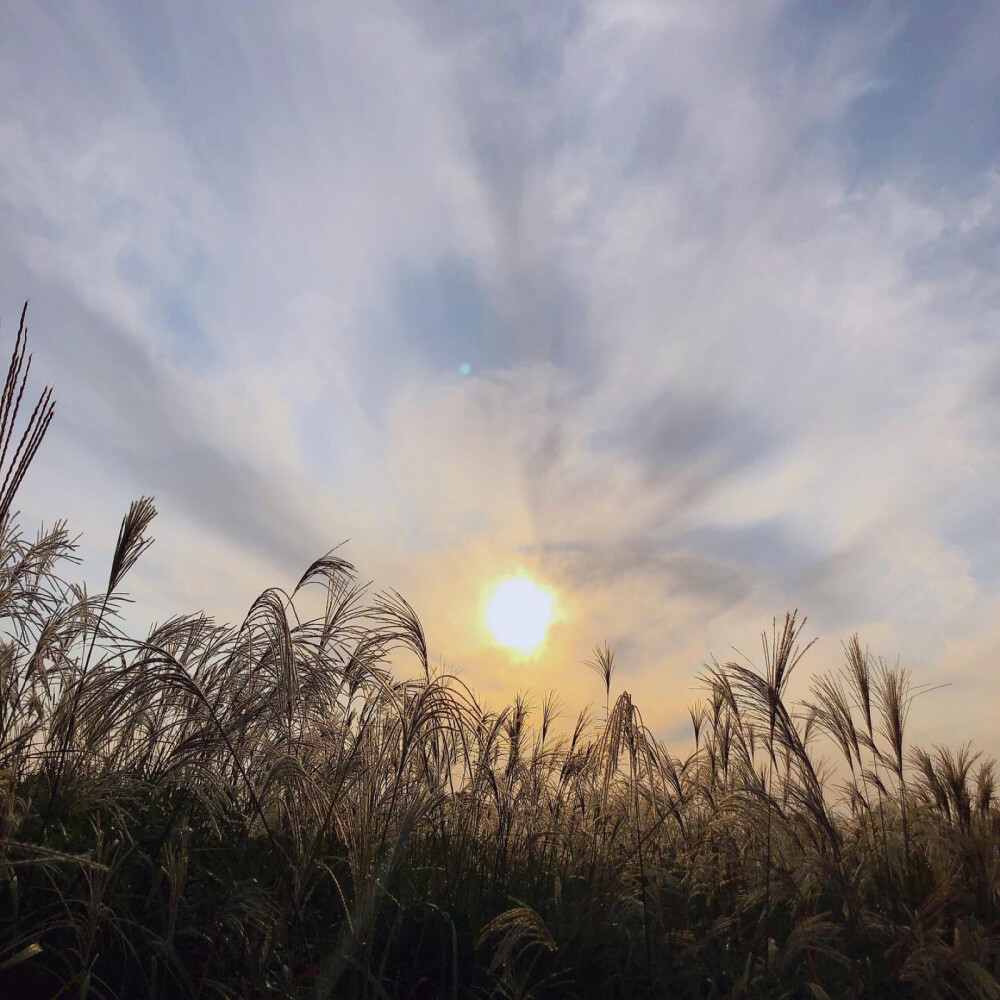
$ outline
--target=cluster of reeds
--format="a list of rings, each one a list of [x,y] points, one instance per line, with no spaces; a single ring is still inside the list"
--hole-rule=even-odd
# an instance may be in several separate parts
[[[704,700],[692,710],[693,747],[681,760],[648,730],[628,693],[613,694],[615,660],[607,646],[595,651],[605,705],[562,728],[555,697],[487,712],[461,681],[433,670],[417,614],[402,597],[359,587],[352,565],[333,554],[314,563],[293,591],[267,590],[237,627],[201,615],[173,618],[136,640],[120,627],[125,576],[151,540],[152,502],[143,498],[124,517],[106,588],[96,595],[62,578],[76,548],[62,523],[27,539],[5,512],[0,537],[0,995],[15,997],[806,997],[1000,997],[1000,809],[995,802],[993,764],[964,749],[907,749],[904,727],[915,690],[906,671],[872,658],[853,637],[841,672],[816,678],[806,703],[789,704],[787,683],[805,651],[796,614],[763,636],[763,665],[713,663],[703,671]],[[322,615],[302,621],[295,610],[306,587],[326,595]],[[391,668],[401,654],[418,658],[418,679],[401,681]],[[0,426],[13,428],[20,391],[0,400]],[[49,400],[24,437],[28,455]]]

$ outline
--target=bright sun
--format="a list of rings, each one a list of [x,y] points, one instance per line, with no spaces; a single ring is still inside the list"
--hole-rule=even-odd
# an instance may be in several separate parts
[[[486,609],[486,622],[497,644],[508,647],[522,654],[529,654],[538,648],[544,640],[552,617],[554,594],[528,578],[512,577],[501,582],[492,593]]]

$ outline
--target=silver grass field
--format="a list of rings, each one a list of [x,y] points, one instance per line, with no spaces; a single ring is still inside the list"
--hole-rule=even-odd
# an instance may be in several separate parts
[[[913,747],[906,740],[907,718],[918,694],[906,669],[874,658],[856,635],[846,640],[840,671],[816,677],[805,701],[790,703],[787,684],[809,650],[802,619],[791,613],[764,630],[759,662],[710,663],[703,669],[687,755],[678,758],[645,727],[639,706],[615,684],[615,654],[605,645],[594,650],[598,708],[566,721],[556,695],[487,712],[463,683],[432,668],[418,615],[403,596],[360,587],[352,565],[334,553],[314,562],[291,592],[268,589],[235,627],[199,614],[174,617],[135,639],[121,625],[129,571],[151,543],[155,508],[149,497],[134,502],[123,519],[104,591],[94,594],[74,583],[76,542],[63,522],[32,534],[20,525],[12,502],[53,416],[51,389],[26,416],[27,338],[23,313],[0,408],[0,994],[12,998],[569,998],[1000,998],[1000,819],[993,764],[968,747]],[[298,611],[306,590],[322,594],[322,615],[304,620]],[[399,680],[390,667],[402,657],[416,658],[417,680]]]

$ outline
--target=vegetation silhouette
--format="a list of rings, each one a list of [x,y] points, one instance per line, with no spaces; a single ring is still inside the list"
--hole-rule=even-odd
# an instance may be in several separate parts
[[[1000,995],[1000,814],[995,798],[994,764],[968,749],[906,748],[905,727],[915,689],[906,670],[872,658],[856,636],[847,640],[844,669],[815,679],[807,701],[790,705],[786,685],[806,651],[797,613],[762,635],[763,665],[712,662],[702,671],[703,700],[691,710],[693,747],[681,760],[649,731],[628,692],[613,693],[615,658],[606,644],[593,653],[605,701],[603,718],[583,712],[565,735],[556,729],[554,695],[534,711],[522,695],[503,711],[487,711],[460,680],[432,669],[418,615],[402,596],[361,587],[351,564],[333,552],[311,565],[291,593],[267,589],[235,627],[200,614],[174,617],[136,640],[120,625],[126,575],[151,542],[152,500],[137,500],[123,519],[105,592],[93,594],[62,576],[77,563],[76,544],[62,522],[27,539],[10,507],[53,414],[49,388],[11,448],[30,363],[23,312],[0,411],[0,994],[11,997],[149,998],[434,997],[994,998]],[[296,610],[307,587],[325,595],[323,614],[303,621]],[[416,656],[418,679],[397,680],[390,658]]]

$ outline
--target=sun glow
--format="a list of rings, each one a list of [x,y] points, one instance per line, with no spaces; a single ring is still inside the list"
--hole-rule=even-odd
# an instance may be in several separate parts
[[[486,623],[496,643],[514,650],[523,655],[532,653],[539,648],[544,640],[552,618],[554,594],[526,577],[512,577],[500,582],[490,597],[486,609]]]

